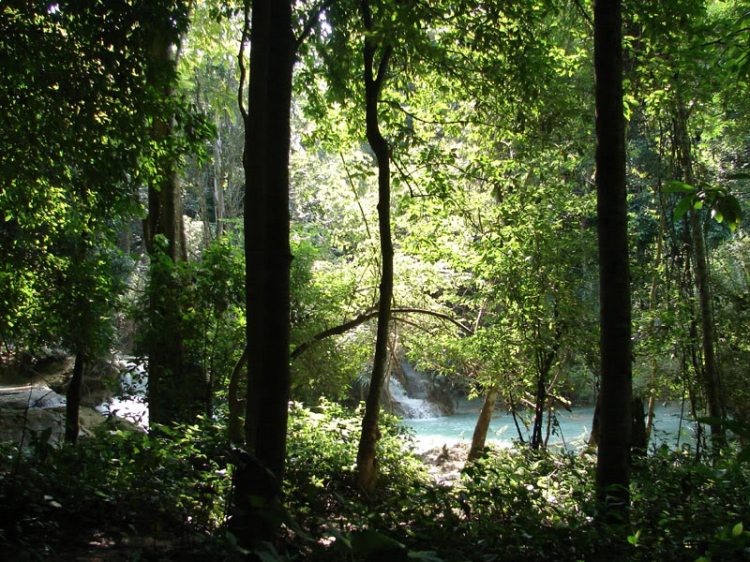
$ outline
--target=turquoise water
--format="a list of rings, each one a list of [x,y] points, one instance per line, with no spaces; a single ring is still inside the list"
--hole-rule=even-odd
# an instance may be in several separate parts
[[[428,419],[404,419],[401,424],[414,430],[417,450],[421,451],[445,445],[451,446],[460,442],[470,443],[481,406],[481,401],[463,401],[459,406],[459,413],[455,415]],[[548,444],[574,450],[584,445],[589,436],[593,415],[593,407],[579,407],[572,410],[557,412],[558,427],[553,427]],[[680,405],[657,406],[651,446],[666,443],[671,447],[677,445],[679,432],[679,443],[686,443],[692,439],[694,428],[687,418],[680,423]],[[500,447],[510,447],[514,441],[518,441],[518,433],[510,413],[496,412],[492,419],[486,440]],[[524,414],[529,424],[528,430],[519,420],[524,439],[528,441],[532,417],[528,412]],[[546,417],[542,434],[546,435],[547,427]]]

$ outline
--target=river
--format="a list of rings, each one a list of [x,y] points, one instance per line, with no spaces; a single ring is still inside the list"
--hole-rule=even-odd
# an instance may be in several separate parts
[[[423,451],[446,445],[450,446],[463,442],[470,443],[481,406],[481,400],[468,401],[464,399],[459,402],[458,413],[450,416],[414,419],[403,419],[402,424],[414,431],[417,451]],[[593,407],[576,407],[569,412],[564,410],[556,413],[558,425],[554,426],[549,438],[549,445],[574,450],[581,448],[589,437],[593,416]],[[691,442],[694,432],[694,425],[686,418],[681,421],[681,409],[679,404],[657,405],[651,446],[658,446],[664,443],[674,448],[679,443]],[[510,447],[514,441],[518,441],[518,433],[510,413],[496,412],[492,419],[487,437],[487,442],[502,447]],[[528,441],[529,432],[519,420],[524,439]],[[527,420],[531,421],[531,413],[526,413]],[[545,417],[544,433],[546,436],[547,426]]]

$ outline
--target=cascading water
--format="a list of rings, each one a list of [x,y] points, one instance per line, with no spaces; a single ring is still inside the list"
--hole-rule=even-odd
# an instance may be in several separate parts
[[[394,404],[394,410],[405,419],[427,419],[439,417],[442,413],[439,407],[427,400],[427,394],[426,383],[417,372],[412,369],[405,361],[402,366],[407,385],[411,389],[415,383],[418,389],[409,393],[402,382],[397,377],[392,376],[389,383],[390,394]]]

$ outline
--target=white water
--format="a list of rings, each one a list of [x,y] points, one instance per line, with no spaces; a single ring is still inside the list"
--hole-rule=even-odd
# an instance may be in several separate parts
[[[445,445],[450,446],[460,443],[470,444],[481,406],[481,400],[471,401],[462,400],[459,405],[459,413],[451,416],[415,419],[404,419],[401,424],[414,430],[417,451],[424,451]],[[584,446],[589,436],[593,415],[593,407],[573,408],[572,412],[557,412],[558,426],[553,428],[549,440],[549,445],[563,447],[570,451]],[[694,427],[686,418],[680,427],[680,405],[657,406],[651,446],[660,446],[663,442],[672,447],[678,443],[678,430],[680,434],[679,444],[690,442],[694,433]],[[509,447],[519,440],[519,435],[510,413],[497,412],[493,415],[487,437],[487,442],[500,447]],[[528,442],[529,432],[519,418],[519,423],[524,440]],[[525,412],[526,417],[529,422],[532,415]],[[546,435],[547,425],[545,417],[544,435]]]
[[[395,377],[391,377],[389,384],[390,395],[404,418],[413,419],[433,419],[441,415],[440,409],[434,404],[423,398],[415,397],[409,397],[406,390],[401,382]]]
[[[148,407],[145,401],[147,393],[147,375],[143,364],[135,363],[129,358],[125,358],[117,364],[121,372],[120,377],[120,383],[122,391],[119,395],[96,407],[96,410],[105,415],[115,415],[128,420],[146,429],[149,427]]]

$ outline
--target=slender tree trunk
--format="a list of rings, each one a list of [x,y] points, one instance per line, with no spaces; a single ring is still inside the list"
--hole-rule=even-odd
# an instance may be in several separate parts
[[[72,378],[67,389],[66,398],[65,442],[75,444],[78,442],[79,433],[80,429],[79,418],[81,395],[81,389],[85,363],[84,353],[79,350],[76,354],[76,356]]]
[[[369,34],[374,29],[368,0],[361,0],[361,10],[367,35],[364,41],[364,55],[367,139],[376,156],[378,167],[378,191],[379,195],[378,210],[382,266],[376,347],[375,351],[371,381],[368,393],[357,457],[357,485],[366,493],[371,492],[375,487],[378,475],[376,452],[376,444],[380,437],[378,426],[381,394],[385,378],[388,353],[387,349],[393,288],[393,249],[390,224],[390,149],[379,129],[377,105],[388,68],[392,49],[389,45],[384,48],[375,77],[373,68],[376,48],[373,38]]]
[[[467,463],[471,462],[480,458],[486,443],[486,438],[499,393],[499,386],[495,384],[488,389],[483,406],[476,424],[473,434],[471,448],[468,455]]]
[[[558,351],[561,345],[563,330],[558,322],[556,329],[554,342],[551,348],[546,351],[537,351],[536,357],[538,376],[538,381],[535,402],[535,414],[531,437],[530,441],[530,445],[533,450],[539,450],[544,442],[546,448],[546,440],[542,440],[542,432],[545,409],[548,394],[550,393],[555,383],[555,379],[547,388],[547,381]],[[555,307],[555,321],[558,318],[557,307]]]
[[[291,254],[289,239],[289,169],[291,92],[295,45],[291,17],[291,2],[284,0],[253,0],[252,7],[250,74],[244,164],[247,184],[244,217],[247,287],[247,337],[248,381],[245,432],[246,445],[250,454],[240,463],[235,473],[235,502],[230,528],[244,548],[251,548],[259,542],[273,540],[278,530],[265,515],[279,502],[285,462],[288,406],[290,387],[289,352],[289,281]]]
[[[228,389],[228,401],[229,409],[228,432],[229,439],[233,443],[242,443],[244,440],[244,429],[241,416],[245,401],[239,399],[239,383],[247,361],[247,347],[245,347],[240,358],[234,366]]]
[[[214,159],[213,174],[213,188],[212,193],[216,222],[216,239],[220,238],[224,232],[225,207],[224,196],[224,184],[223,169],[221,151],[220,120],[217,115],[216,124],[217,135],[213,145],[213,155]]]
[[[632,424],[631,451],[633,456],[645,456],[648,446],[646,422],[643,399],[639,397],[632,400]]]
[[[535,400],[535,414],[530,441],[530,445],[533,450],[539,450],[542,445],[542,430],[544,417],[546,398],[546,381],[549,370],[543,367],[539,369],[537,385],[537,390]],[[542,362],[538,357],[537,362]]]
[[[664,236],[666,220],[665,213],[661,201],[661,195],[659,195],[660,220],[659,221],[659,233],[657,241],[657,251],[654,262],[654,273],[649,298],[649,310],[653,313],[656,306],[656,298],[657,282],[659,278],[659,268],[661,263],[662,251],[663,246],[662,241]],[[645,432],[645,444],[644,449],[647,449],[650,440],[655,414],[655,406],[656,400],[655,391],[655,387],[657,379],[657,359],[655,355],[652,359],[651,372],[651,393],[649,397],[647,417]]]
[[[603,507],[604,521],[627,519],[629,510],[630,455],[632,390],[630,281],[627,224],[626,180],[622,74],[623,68],[621,5],[620,0],[595,0],[594,58],[596,85],[596,131],[597,135],[596,168],[600,281],[601,371],[599,448],[597,470],[597,495]]]
[[[719,420],[725,418],[720,389],[720,376],[715,356],[715,334],[712,309],[712,300],[708,278],[708,269],[702,224],[699,215],[692,206],[688,210],[692,237],[691,239],[694,257],[695,283],[699,299],[701,322],[703,357],[703,376],[709,415],[712,419]],[[686,109],[680,104],[675,122],[675,135],[678,146],[685,183],[694,186],[690,145],[687,127],[688,118]],[[711,423],[712,446],[717,450],[726,445],[726,437],[721,423]]]

